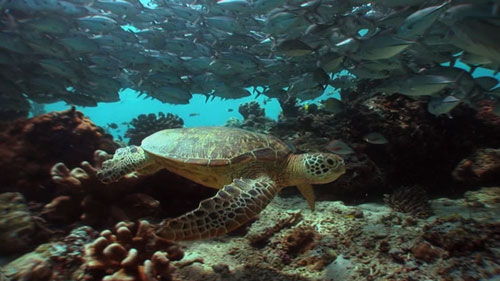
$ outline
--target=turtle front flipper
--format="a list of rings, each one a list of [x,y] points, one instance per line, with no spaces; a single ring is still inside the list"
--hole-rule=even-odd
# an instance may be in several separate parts
[[[257,179],[234,179],[232,183],[223,187],[215,196],[201,201],[197,209],[176,218],[164,220],[160,225],[157,231],[157,235],[165,239],[174,241],[187,240],[192,240],[204,238],[209,238],[223,235],[235,229],[249,221],[263,210],[275,196],[278,192],[278,187],[269,177],[261,177]]]
[[[140,147],[136,146],[130,146],[126,147],[117,149],[112,159],[103,162],[101,167],[97,173],[97,177],[101,182],[105,183],[109,183],[117,181],[122,177],[127,174],[137,170],[147,170],[147,167],[150,166],[151,162],[150,158],[146,152]]]

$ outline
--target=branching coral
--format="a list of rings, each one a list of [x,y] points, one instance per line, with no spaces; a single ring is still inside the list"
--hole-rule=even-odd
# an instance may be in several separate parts
[[[153,229],[147,221],[141,221],[137,224],[121,222],[116,225],[113,232],[109,230],[104,230],[94,242],[86,245],[84,258],[86,262],[82,270],[86,275],[79,280],[84,280],[88,281],[95,280],[114,281],[122,281],[133,280],[141,281],[172,280],[172,273],[174,269],[170,262],[182,259],[184,254],[177,245],[165,240],[160,239],[154,235]]]
[[[259,117],[264,117],[265,113],[264,109],[260,107],[258,103],[255,101],[251,101],[253,102],[244,103],[239,106],[238,111],[243,117],[245,119],[250,119],[253,114],[254,118]]]
[[[95,225],[115,222],[120,220],[131,219],[136,219],[152,215],[159,211],[159,202],[148,195],[140,193],[132,193],[133,187],[140,179],[133,173],[126,176],[126,180],[106,185],[102,184],[96,177],[97,169],[104,161],[112,156],[103,151],[97,150],[94,155],[95,167],[86,161],[82,162],[81,167],[77,167],[71,170],[63,163],[58,163],[53,166],[51,170],[51,175],[53,180],[59,188],[59,193],[64,194],[53,199],[49,204],[45,205],[44,209],[41,213],[48,219],[54,221],[70,222],[80,215],[82,221],[88,224]],[[102,216],[103,213],[108,213],[110,216]],[[122,196],[117,196],[117,194],[125,194]]]
[[[275,124],[275,122],[265,116],[265,111],[257,102],[254,101],[242,104],[238,108],[239,113],[243,116],[244,120],[240,123],[241,122],[235,122],[233,121],[226,124],[228,126],[232,126],[254,131],[265,133],[269,130],[269,128]]]
[[[391,195],[385,194],[384,199],[385,203],[389,205],[392,209],[399,212],[408,213],[413,216],[420,218],[426,218],[432,214],[432,210],[429,203],[426,191],[422,188],[418,186],[414,186],[410,187],[402,187],[394,191]]]
[[[115,280],[125,281],[129,280],[138,281],[168,281],[173,280],[172,274],[174,267],[170,262],[182,259],[184,255],[177,244],[157,238],[154,234],[151,225],[146,221],[141,221],[137,223],[123,222],[116,224],[113,231],[105,230],[99,234],[91,228],[87,226],[76,228],[66,237],[58,241],[40,245],[36,250],[17,259],[5,266],[3,270],[9,280],[32,280],[36,281],[51,280],[95,281],[100,280],[110,281]]]
[[[125,137],[130,138],[129,144],[140,145],[141,141],[146,137],[156,132],[164,129],[179,128],[183,127],[184,121],[178,116],[171,113],[163,114],[165,113],[159,112],[158,116],[152,113],[147,115],[146,114],[142,114],[135,118],[130,122],[131,127],[126,132]]]

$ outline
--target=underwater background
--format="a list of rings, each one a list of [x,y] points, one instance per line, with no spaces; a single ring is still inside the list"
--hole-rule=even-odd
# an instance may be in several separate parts
[[[0,0],[0,280],[274,281],[401,280],[500,280],[500,2],[496,0],[135,0]]]

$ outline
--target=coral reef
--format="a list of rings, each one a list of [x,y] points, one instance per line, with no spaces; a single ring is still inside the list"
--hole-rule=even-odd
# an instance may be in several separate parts
[[[244,103],[239,106],[238,111],[243,117],[246,121],[246,119],[265,117],[265,109],[261,108],[257,101],[251,101],[253,102]]]
[[[20,252],[28,247],[32,241],[32,237],[35,230],[35,224],[32,218],[25,200],[21,193],[15,192],[0,193],[0,253],[4,254]]]
[[[500,149],[491,149],[488,148],[484,149],[478,149],[471,155],[459,162],[453,171],[453,177],[460,182],[463,182],[469,184],[481,185],[496,184],[500,181]]]
[[[345,194],[347,190],[354,195],[365,194],[369,196],[387,192],[386,187],[419,184],[429,187],[429,191],[441,193],[453,191],[442,189],[453,186],[462,190],[471,186],[466,183],[457,186],[452,172],[458,162],[480,147],[496,147],[496,135],[500,135],[500,127],[475,117],[476,112],[472,109],[460,106],[454,109],[452,119],[444,117],[436,117],[427,112],[427,102],[399,95],[368,94],[375,85],[370,82],[358,83],[356,90],[345,89],[341,90],[341,98],[345,105],[343,112],[334,114],[327,112],[322,108],[316,106],[300,107],[294,98],[288,97],[280,100],[282,112],[277,123],[266,131],[293,144],[297,152],[310,151],[324,151],[329,149],[327,145],[332,139],[341,140],[353,149],[353,154],[346,155],[347,173],[329,189],[332,193]],[[364,139],[364,135],[375,132],[381,134],[389,141],[385,144],[377,144],[367,143]],[[359,184],[350,185],[348,189],[343,188],[342,178]],[[351,181],[351,176],[357,176],[356,181]],[[350,167],[358,169],[355,172]]]
[[[129,138],[129,144],[140,145],[141,141],[146,137],[158,131],[165,129],[176,128],[180,128],[184,126],[184,121],[178,116],[174,114],[170,113],[165,114],[161,112],[157,115],[153,113],[147,114],[142,114],[135,118],[130,121],[131,128],[128,129],[125,134],[125,137]]]
[[[231,126],[263,133],[265,133],[276,123],[270,119],[265,116],[265,109],[261,108],[258,102],[252,101],[253,102],[244,103],[239,106],[238,111],[244,118],[242,122],[234,123],[229,122],[225,126]]]
[[[482,120],[487,123],[494,126],[500,126],[500,117],[499,115],[494,113],[494,109],[496,105],[495,106],[495,101],[486,99],[478,102],[477,105],[478,109],[476,114],[475,117],[480,120]]]
[[[384,194],[384,202],[387,204],[395,211],[406,213],[418,218],[426,218],[432,215],[432,210],[428,201],[427,192],[422,187],[418,186],[406,186],[400,188],[396,190],[391,194]]]
[[[20,280],[79,280],[73,275],[85,261],[82,257],[84,253],[84,245],[91,242],[97,236],[97,232],[88,226],[84,226],[75,229],[67,236],[55,242],[46,243],[39,246],[32,252],[26,254],[20,257],[6,265],[1,270],[9,280],[15,281]]]
[[[73,166],[86,159],[91,159],[93,152],[98,149],[113,152],[116,148],[111,136],[105,135],[101,129],[93,124],[88,118],[84,117],[82,113],[72,108],[65,111],[45,114],[29,119],[24,119],[2,125],[0,129],[0,168],[2,175],[0,182],[0,191],[21,191],[28,200],[34,197],[43,198],[50,196],[50,191],[46,188],[51,185],[49,171],[54,164],[61,161]]]
[[[286,96],[279,99],[278,100],[280,104],[282,111],[280,115],[282,115],[283,117],[280,116],[280,119],[283,119],[287,117],[291,118],[299,116],[299,106],[296,104],[298,103],[297,98],[291,97],[293,96],[286,95]],[[282,122],[287,123],[284,120]]]
[[[115,226],[114,231],[104,230],[98,235],[96,231],[87,226],[80,227],[73,230],[69,235],[57,242],[52,242],[41,245],[34,251],[19,258],[6,265],[2,270],[9,280],[68,280],[83,281],[102,280],[167,281],[174,280],[172,273],[175,269],[171,262],[180,260],[184,255],[179,246],[168,241],[159,239],[154,235],[150,224],[146,221],[141,221],[137,223],[121,222]]]
[[[484,187],[480,189],[475,191],[469,191],[464,194],[465,200],[470,207],[486,207],[494,209],[500,209],[500,187],[492,187],[484,188]]]
[[[447,255],[456,256],[461,256],[469,254],[473,252],[486,251],[500,247],[500,223],[481,223],[471,219],[465,219],[459,216],[448,216],[450,217],[439,218],[430,224],[423,227],[424,233],[423,238],[433,245],[447,251]]]
[[[100,166],[102,162],[112,156],[103,151],[97,150],[94,154],[95,167],[86,161],[82,162],[81,167],[77,167],[71,170],[63,163],[56,163],[51,170],[51,175],[54,182],[57,185],[59,194],[64,194],[55,198],[49,203],[45,205],[41,213],[45,217],[50,221],[63,222],[67,223],[73,221],[79,216],[84,223],[94,225],[110,224],[120,220],[132,220],[153,215],[159,211],[159,202],[146,194],[133,192],[133,187],[139,180],[137,176],[133,173],[126,176],[124,180],[119,182],[106,185],[100,182],[96,177],[97,170]],[[102,216],[103,213],[111,214],[108,216]],[[117,194],[124,194],[118,198]]]
[[[195,208],[201,200],[214,195],[215,190],[202,187],[188,180],[164,170],[150,176],[140,176],[135,173],[128,174],[122,180],[109,184],[103,184],[96,177],[96,173],[102,162],[112,156],[100,150],[94,152],[94,166],[84,160],[80,166],[70,170],[64,163],[56,163],[51,170],[51,175],[58,195],[53,197],[51,202],[46,204],[39,214],[51,222],[70,224],[79,220],[93,226],[111,225],[121,220],[136,220],[142,218],[161,216],[177,216]],[[183,185],[182,189],[176,188]],[[174,196],[177,200],[171,200]],[[160,202],[168,202],[161,205]]]
[[[141,221],[136,224],[132,223],[120,222],[114,228],[114,232],[107,230],[102,231],[97,239],[85,246],[84,264],[80,269],[82,275],[77,279],[86,281],[97,280],[103,280],[108,281],[117,280],[124,281],[128,280],[135,281],[150,281],[161,280],[168,281],[173,280],[172,275],[174,268],[170,262],[182,259],[184,255],[179,246],[168,241],[159,239],[155,236],[152,228],[147,221]]]

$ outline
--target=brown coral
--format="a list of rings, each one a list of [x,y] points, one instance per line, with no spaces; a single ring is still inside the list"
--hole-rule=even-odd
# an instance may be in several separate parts
[[[500,126],[500,117],[499,115],[494,113],[495,106],[499,105],[494,103],[495,101],[489,100],[487,99],[477,102],[478,110],[475,117],[480,120],[482,120],[487,123],[494,126]],[[496,102],[497,104],[498,102],[497,100]]]
[[[450,255],[459,256],[469,254],[472,252],[487,251],[500,247],[500,223],[479,222],[472,219],[468,220],[455,216],[447,218],[441,218],[436,220],[431,224],[425,226],[423,238],[433,245],[444,249],[450,253]]]
[[[440,257],[441,257],[441,253],[439,249],[436,248],[431,246],[430,244],[424,242],[422,243],[416,244],[411,250],[411,251],[415,258],[422,260],[426,262],[431,262]]]
[[[63,162],[73,167],[85,159],[91,159],[94,150],[101,149],[112,153],[116,147],[111,136],[105,135],[101,129],[93,124],[88,118],[84,117],[82,113],[72,108],[65,111],[45,114],[29,119],[18,120],[12,123],[4,124],[0,130],[0,170],[2,171],[1,188],[14,187],[28,197],[45,198],[48,194],[46,189],[38,188],[50,186],[49,169],[57,162]]]
[[[94,242],[85,246],[85,263],[82,272],[85,272],[85,276],[80,280],[92,281],[90,280],[103,280],[107,281],[118,280],[142,280],[146,281],[163,280],[172,280],[172,273],[174,269],[170,262],[182,259],[183,253],[177,245],[165,240],[160,239],[154,235],[153,229],[147,221],[140,221],[138,224],[121,222],[116,225],[113,232],[109,230],[104,230]]]
[[[281,256],[283,264],[288,264],[292,262],[292,259],[305,252],[313,248],[317,242],[319,235],[316,231],[313,226],[296,226],[285,233],[281,241],[279,248],[279,252],[281,252]]]
[[[75,220],[75,217],[80,216],[83,222],[93,225],[112,223],[122,220],[137,219],[151,215],[159,211],[159,202],[148,195],[140,193],[131,193],[132,189],[139,179],[134,173],[127,175],[126,180],[106,185],[100,182],[96,177],[97,170],[101,163],[112,156],[99,150],[94,152],[94,161],[97,166],[93,166],[87,161],[82,162],[81,166],[71,170],[63,163],[56,163],[51,170],[51,175],[53,180],[59,188],[59,193],[64,194],[53,199],[50,203],[46,204],[41,214],[50,220],[68,222]],[[117,197],[116,194],[125,194],[127,195]],[[108,216],[102,216],[103,213],[111,214]]]
[[[478,184],[494,184],[500,182],[500,149],[493,149],[487,148],[485,149],[479,149],[473,154],[460,162],[453,171],[453,177],[457,180],[462,182]]]
[[[301,212],[290,213],[287,217],[281,219],[276,223],[272,226],[264,229],[256,233],[250,233],[247,237],[251,245],[255,247],[259,247],[259,248],[264,246],[269,242],[269,238],[275,234],[283,229],[283,228],[290,227],[296,224],[301,220],[302,220],[302,216]]]
[[[8,280],[73,280],[77,281],[118,280],[123,281],[127,280],[140,281],[168,281],[173,280],[172,273],[175,269],[171,262],[183,259],[183,253],[177,244],[157,238],[154,234],[151,226],[146,220],[138,223],[122,222],[116,224],[113,231],[105,230],[98,235],[92,228],[85,226],[74,229],[71,234],[58,241],[40,245],[36,250],[17,259],[2,268]]]

